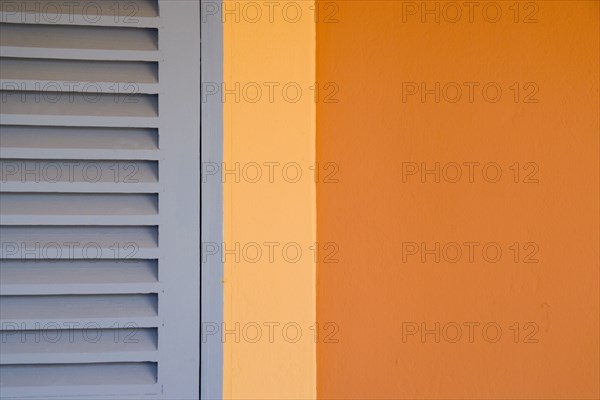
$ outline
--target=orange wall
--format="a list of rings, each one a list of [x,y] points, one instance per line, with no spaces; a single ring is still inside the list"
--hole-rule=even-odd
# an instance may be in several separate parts
[[[317,392],[319,398],[599,398],[599,267],[598,260],[599,114],[598,105],[599,3],[595,1],[539,2],[533,6],[521,1],[517,24],[510,2],[495,2],[503,9],[501,20],[493,24],[482,16],[483,1],[470,22],[467,8],[458,23],[445,22],[444,17],[454,18],[454,11],[441,2],[440,24],[433,22],[434,15],[409,14],[422,2],[380,1],[337,1],[336,23],[319,22],[317,29],[317,82],[338,84],[337,104],[320,101],[317,106],[317,161],[322,165],[332,161],[339,167],[338,182],[317,184],[317,234],[319,243],[334,242],[339,246],[338,263],[319,261],[317,271],[317,316],[322,325],[330,320],[339,326],[338,343],[317,343]],[[456,249],[449,245],[438,263],[432,255],[406,255],[413,247],[402,247],[405,242],[425,243],[429,248],[457,241],[464,253],[459,261],[451,264]],[[436,104],[434,95],[407,95],[403,102],[403,82],[425,82],[430,89],[437,82],[447,90]],[[486,182],[480,171],[485,163],[497,163],[504,173],[497,183]],[[481,87],[493,81],[503,89],[502,97],[496,104],[482,98]],[[430,168],[440,162],[440,184],[433,175],[403,175],[423,162]],[[481,248],[487,242],[497,243],[504,253],[498,262],[485,261]],[[440,344],[433,335],[420,336],[421,323],[431,330],[440,322]],[[463,89],[463,99],[451,104],[455,87],[447,82],[457,82]],[[471,264],[465,242],[479,242]],[[465,82],[479,82],[471,103]],[[523,262],[538,246],[538,263]],[[516,103],[510,85],[519,81],[520,93]],[[455,166],[461,163],[463,178],[454,183]],[[465,163],[476,162],[472,184]],[[454,322],[461,327],[463,337],[451,344],[456,332]],[[519,184],[509,166],[519,162]],[[503,330],[497,343],[490,343],[495,337],[495,323]],[[537,6],[536,22],[523,23]],[[514,262],[513,242],[519,242],[518,262]],[[468,322],[477,323],[470,343]],[[520,323],[518,343],[514,342],[515,323]],[[494,164],[489,164],[487,178],[493,180]],[[487,7],[487,19],[493,19],[495,9]],[[488,85],[489,100],[494,96],[493,85]],[[493,247],[489,247],[488,260],[494,258]],[[486,338],[481,328],[489,322]],[[408,336],[410,327],[420,331]],[[437,2],[427,2],[432,10]]]

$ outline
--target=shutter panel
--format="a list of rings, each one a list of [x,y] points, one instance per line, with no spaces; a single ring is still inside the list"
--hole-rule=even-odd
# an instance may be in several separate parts
[[[81,398],[198,398],[199,381],[199,118],[200,30],[198,2],[183,0],[80,1],[59,2],[47,0],[0,1],[0,78],[1,82],[0,139],[0,244],[0,398]]]

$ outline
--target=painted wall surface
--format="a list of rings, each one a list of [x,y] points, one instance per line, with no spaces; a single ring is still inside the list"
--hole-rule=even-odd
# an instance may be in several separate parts
[[[320,323],[332,321],[339,327],[338,343],[317,343],[318,398],[599,398],[599,266],[598,262],[599,110],[599,5],[597,1],[480,2],[472,10],[458,2],[337,1],[336,22],[319,21],[317,32],[317,80],[338,85],[337,103],[317,103],[317,162],[339,166],[335,182],[318,184],[318,241],[338,244],[337,264],[319,260],[317,278],[317,312]]]
[[[224,174],[224,231],[226,252],[221,251],[225,259],[224,302],[224,324],[228,332],[224,338],[223,398],[257,399],[314,398],[316,389],[316,349],[310,327],[315,323],[315,261],[309,249],[316,240],[316,187],[309,173],[315,158],[315,104],[310,89],[315,79],[315,23],[309,16],[311,1],[302,1],[299,12],[293,5],[284,10],[282,4],[271,10],[261,3],[226,1],[224,5],[224,91],[224,168],[231,172]]]

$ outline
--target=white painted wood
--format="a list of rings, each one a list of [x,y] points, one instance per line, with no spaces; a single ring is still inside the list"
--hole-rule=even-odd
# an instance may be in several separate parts
[[[159,260],[159,277],[164,286],[164,292],[159,294],[159,315],[164,318],[164,325],[159,333],[159,345],[160,353],[158,365],[159,376],[167,399],[195,399],[199,398],[200,310],[200,99],[200,6],[199,1],[179,0],[159,0],[162,25],[159,36],[161,53],[164,59],[159,68],[159,79],[162,89],[159,98],[159,104],[161,125],[159,146],[163,155],[160,167],[160,180],[164,188],[160,196],[159,212],[162,221],[159,227],[162,256]]]
[[[116,27],[131,27],[132,25],[141,28],[158,28],[160,25],[160,18],[156,17],[130,17],[126,14],[119,16],[115,16],[111,14],[103,16],[92,15],[88,16],[76,15],[75,16],[53,13],[45,14],[42,16],[33,16],[32,13],[22,13],[14,14],[10,12],[0,13],[0,21],[8,23],[38,24],[47,25],[75,25],[86,26],[90,24],[90,20],[95,21],[93,26]],[[114,4],[119,1],[110,0]]]
[[[70,284],[59,284],[55,285],[41,284],[34,284],[12,285],[4,284],[0,285],[0,292],[3,295],[59,295],[64,294],[68,295],[91,294],[118,294],[141,293],[157,293],[161,289],[160,284],[156,283],[152,284],[138,283],[125,284],[121,283],[112,283],[110,284],[80,284],[76,285]]]
[[[158,64],[154,62],[136,62],[102,61],[60,60],[6,58],[0,60],[0,79],[11,80],[16,79],[38,81],[42,80],[51,81],[90,82],[112,82],[158,83]]]
[[[0,148],[0,158],[13,159],[22,159],[35,160],[39,159],[56,160],[95,160],[104,160],[108,159],[115,160],[160,160],[160,153],[156,151],[140,150],[131,150],[75,149],[34,148]]]
[[[0,258],[15,260],[41,260],[46,258],[53,260],[72,260],[81,259],[85,260],[120,259],[159,259],[158,240],[158,231],[156,227],[148,226],[92,226],[88,227],[80,226],[3,226],[0,241]]]
[[[65,330],[47,329],[38,334],[34,331],[16,330],[3,331],[0,335],[0,363],[5,364],[17,365],[22,364],[56,364],[58,359],[61,364],[101,363],[110,362],[157,362],[157,328],[141,328],[133,327],[124,329],[79,329],[75,327]]]
[[[140,335],[137,343],[115,343],[106,337],[94,344],[61,340],[54,342],[21,341],[12,336],[0,346],[0,391],[2,398],[194,399],[199,397],[199,163],[200,77],[199,2],[186,0],[133,0],[127,2],[76,0],[70,4],[98,4],[103,13],[116,5],[134,5],[138,12],[136,22],[101,17],[96,23],[89,23],[87,14],[58,15],[42,11],[6,10],[0,2],[0,208],[0,336],[15,329],[39,331],[39,326],[54,326],[50,332],[68,332],[62,325],[87,323],[108,333],[127,333],[127,324],[134,324]],[[21,0],[19,5],[49,7],[49,0]],[[56,163],[68,163],[67,173],[56,178]],[[80,164],[93,165],[83,177],[78,169]]]
[[[71,0],[67,2],[58,2],[54,0],[20,0],[18,1],[7,1],[0,5],[0,21],[8,23],[32,24],[67,25],[100,26],[145,27],[158,27],[158,6],[156,0],[129,0],[125,2],[112,0]]]
[[[0,183],[1,192],[12,193],[26,192],[31,193],[127,193],[157,193],[161,187],[156,183],[122,183],[102,182],[94,183],[90,182],[72,183],[24,182],[5,181]]]
[[[69,318],[79,321],[93,321],[102,319],[109,320],[113,319],[142,318],[157,317],[157,300],[156,295],[148,294],[120,294],[118,295],[89,295],[73,296],[69,295],[59,296],[4,296],[0,305],[1,314],[0,319],[3,323],[7,321],[28,321],[32,322],[68,320]]]
[[[203,257],[202,266],[202,311],[201,315],[202,323],[214,323],[219,324],[223,322],[223,287],[224,273],[223,264],[219,257]],[[202,51],[202,82],[223,82],[223,26],[219,18],[203,14],[201,19]],[[202,162],[222,165],[223,159],[223,104],[219,96],[209,96],[202,104]],[[223,379],[223,344],[218,335],[213,335],[202,341],[201,364],[201,399],[222,399]],[[219,179],[202,179],[202,242],[223,243],[223,200],[222,185]],[[220,0],[213,2],[217,9],[221,9],[222,5]],[[202,7],[202,12],[207,13],[210,7]]]
[[[155,117],[144,117],[94,116],[77,116],[51,115],[39,115],[31,114],[20,115],[0,114],[0,122],[7,125],[47,126],[87,127],[104,127],[127,128],[159,128],[159,120]]]
[[[158,50],[158,29],[123,27],[100,27],[89,24],[88,26],[27,24],[0,24],[0,45],[8,47],[58,49],[114,50],[153,51]]]
[[[79,260],[46,261],[24,260],[0,260],[0,295],[51,295],[104,294],[159,293],[160,289],[158,279],[158,265],[157,260],[132,259],[134,260],[95,260],[91,261]]]
[[[109,151],[98,152],[88,151],[88,155],[93,158],[75,160],[67,155],[77,156],[77,150],[69,153],[46,151],[36,155],[41,156],[47,155],[43,159],[7,158],[0,159],[0,191],[8,193],[45,193],[158,193],[160,189],[158,182],[158,162],[147,160],[135,160],[125,154],[118,154],[125,159],[121,160]],[[28,149],[19,154],[23,156],[36,156],[34,149]],[[112,161],[97,161],[98,153],[106,155]],[[7,156],[11,152],[7,150],[0,155]]]
[[[44,245],[51,242],[58,243],[74,242],[83,243],[94,243],[103,248],[109,248],[112,244],[117,243],[121,244],[130,242],[134,243],[140,248],[156,248],[158,245],[158,230],[154,227],[125,227],[121,226],[107,227],[63,227],[59,226],[47,227],[10,227],[3,228],[1,242],[3,244],[12,241],[18,242],[28,245]]]
[[[157,96],[132,94],[85,93],[23,92],[1,91],[0,96],[3,96],[1,113],[3,119],[10,114],[28,115],[69,116],[120,117],[138,117],[152,118],[158,116]]]
[[[158,150],[158,131],[154,129],[127,129],[122,127],[114,128],[82,127],[68,127],[62,126],[52,127],[16,126],[4,125],[0,131],[0,137],[2,141],[2,148],[31,148],[37,151],[44,149],[71,149],[84,150],[89,149],[94,151],[106,149],[115,150]]]
[[[158,148],[158,129],[112,128],[85,127],[75,126],[60,126],[2,125],[0,129],[0,155],[3,159],[68,160],[65,162],[77,162],[77,160],[124,160],[157,160],[161,157]],[[114,122],[112,118],[104,120]],[[7,118],[1,118],[4,123]],[[109,173],[101,176],[109,176]],[[34,122],[29,119],[29,123]]]
[[[26,387],[31,386],[40,388],[36,395],[44,396],[43,387],[56,387],[56,389],[68,389],[70,385],[71,392],[61,392],[74,397],[73,389],[82,392],[81,386],[87,386],[91,389],[95,388],[97,392],[89,391],[88,394],[98,394],[98,385],[106,384],[111,385],[123,385],[122,390],[127,389],[131,390],[135,388],[124,384],[150,385],[156,382],[156,363],[122,363],[120,364],[48,365],[32,366],[0,366],[0,377],[6,389],[12,387]],[[3,386],[3,396],[10,396],[15,394],[6,393]],[[55,395],[60,395],[61,391],[55,390]],[[31,377],[36,377],[32,381]]]
[[[86,184],[106,184],[110,183],[121,184],[120,188],[141,183],[158,183],[158,165],[157,161],[137,160],[113,160],[109,161],[103,160],[54,160],[39,159],[29,160],[4,158],[0,160],[0,182],[4,184],[9,182],[13,183]]]
[[[151,94],[158,94],[159,88],[158,84],[153,84],[130,82],[120,84],[116,84],[111,82],[83,81],[75,86],[69,81],[32,80],[12,79],[4,79],[0,81],[0,87],[5,90],[26,91],[35,91],[41,88],[45,90],[63,90],[67,92],[81,92],[89,94],[96,93],[103,93],[107,94],[122,93],[127,95],[128,93]]]
[[[0,216],[26,216],[43,218],[49,216],[63,217],[74,216],[89,216],[93,218],[101,218],[105,216],[120,216],[157,215],[158,211],[158,196],[151,194],[69,194],[19,193],[1,193],[0,198]]]
[[[0,323],[6,328],[13,326],[19,326],[31,330],[42,330],[46,327],[51,326],[64,326],[66,330],[72,323],[77,323],[81,326],[86,326],[98,329],[106,329],[118,326],[122,327],[133,326],[141,328],[152,327],[150,328],[163,326],[164,322],[160,317],[140,317],[136,316],[118,317],[81,317],[77,318],[69,317],[56,318],[58,317],[46,318],[37,316],[34,318],[14,318],[8,319],[0,318]]]
[[[116,14],[119,15],[127,15],[131,14],[131,17],[154,17],[158,16],[158,0],[127,0],[127,7],[120,9],[115,9],[114,0],[69,0],[70,8],[63,4],[59,3],[59,10],[67,16],[88,15],[90,19],[95,15],[102,15],[107,16]],[[19,0],[18,5],[11,1],[4,1],[8,3],[0,7],[0,11],[12,14],[17,12],[31,14],[51,14],[52,11],[57,9],[57,0]],[[19,23],[26,23],[27,21],[18,20]],[[88,21],[87,24],[93,23]]]
[[[69,226],[113,226],[117,224],[124,226],[155,226],[159,224],[159,216],[124,215],[112,216],[88,214],[90,215],[40,215],[18,214],[16,215],[0,215],[0,224],[7,226],[54,226],[58,225]]]
[[[75,380],[75,384],[55,384],[51,386],[7,386],[2,389],[2,396],[3,400],[23,399],[22,395],[25,389],[27,392],[28,398],[61,400],[65,399],[82,400],[82,399],[89,400],[123,399],[124,398],[134,400],[157,399],[162,393],[162,385],[157,383],[151,384],[132,384],[116,385],[108,383],[100,385],[77,385]],[[39,369],[32,368],[25,371],[19,371],[24,375],[39,374]],[[57,375],[53,380],[58,380],[69,373],[68,372]],[[123,376],[133,381],[133,374],[126,374]],[[110,397],[103,395],[98,395],[98,393],[111,393]],[[18,367],[23,366],[15,366],[11,368],[11,373]],[[109,368],[114,364],[109,364],[105,366]],[[73,377],[78,379],[78,374]],[[12,379],[8,383],[12,383]]]
[[[57,59],[79,60],[128,61],[160,61],[160,53],[156,51],[130,50],[109,50],[67,49],[55,49],[32,47],[2,46],[0,49],[0,57],[30,58]]]
[[[54,193],[50,194],[42,193],[1,193],[0,198],[0,225],[151,225],[157,225],[159,221],[158,216],[158,196],[153,194],[74,194]]]
[[[105,348],[103,353],[91,353],[87,352],[75,353],[66,353],[64,348],[58,349],[56,353],[3,353],[0,357],[0,362],[4,364],[17,365],[28,365],[51,364],[56,363],[57,358],[61,360],[61,363],[68,364],[99,363],[132,362],[156,362],[158,357],[158,351],[135,352],[131,352],[121,348],[118,352],[109,352],[109,349]],[[52,335],[52,332],[47,332],[46,335]],[[7,346],[0,346],[3,349]],[[64,352],[57,352],[62,350]]]

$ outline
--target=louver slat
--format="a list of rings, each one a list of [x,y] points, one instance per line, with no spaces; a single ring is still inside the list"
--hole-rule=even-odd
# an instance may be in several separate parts
[[[125,1],[105,0],[78,0],[65,2],[50,0],[21,0],[17,1],[5,1],[0,8],[0,20],[4,22],[27,24],[74,25],[115,26],[158,27],[158,3],[154,0],[129,0]]]
[[[16,57],[46,59],[95,60],[148,61],[159,61],[158,51],[158,30],[150,28],[110,27],[64,25],[51,25],[8,23],[0,23],[0,45],[3,49],[0,53],[1,57]]]
[[[0,63],[0,85],[5,90],[33,91],[42,89],[49,90],[63,90],[68,92],[103,93],[133,93],[158,94],[158,63],[152,62],[85,61],[17,58],[1,58]]]
[[[83,194],[11,193],[2,193],[0,197],[0,224],[5,225],[110,225],[158,225],[158,196],[154,194],[107,194],[103,193]]]
[[[4,123],[0,132],[0,156],[7,159],[12,158],[35,159],[59,159],[142,160],[155,160],[159,159],[158,144],[158,129],[143,129],[118,127],[114,128],[82,127],[54,126],[12,126]],[[64,123],[69,123],[67,119]]]
[[[2,364],[40,364],[55,363],[58,355],[66,362],[74,363],[111,362],[132,362],[157,361],[157,328],[105,329],[74,329],[66,330],[49,329],[43,332],[44,338],[36,331],[16,330],[3,332],[3,352],[0,356]]]
[[[77,260],[55,260],[47,261],[25,260],[4,260],[0,269],[0,294],[5,295],[49,295],[72,294],[117,294],[140,293],[158,293],[158,260],[147,259],[113,260]]]
[[[75,259],[96,260],[119,259],[128,260],[140,258],[145,259],[158,259],[158,228],[154,226],[17,226],[7,225],[2,227],[2,233],[0,241],[0,259],[25,260],[68,260]]]
[[[1,333],[7,337],[7,332],[15,329],[32,330],[40,330],[41,334],[48,329],[64,328],[67,332],[74,327],[88,327],[92,329],[119,327],[127,326],[127,329],[158,326],[157,294],[112,294],[110,295],[75,295],[29,296],[25,295],[13,296],[4,296],[0,305],[0,321],[5,329]],[[6,342],[2,343],[3,353]]]
[[[70,364],[50,364],[16,365],[7,364],[0,366],[0,381],[2,381],[2,393],[4,398],[16,398],[23,397],[23,387],[28,387],[27,396],[67,398],[72,397],[74,392],[81,396],[96,396],[100,393],[105,393],[108,386],[116,396],[136,395],[157,393],[160,389],[157,384],[157,363],[102,363]],[[34,381],[30,377],[35,377]]]
[[[156,193],[158,189],[158,161],[126,160],[100,161],[92,160],[70,160],[65,158],[57,160],[27,159],[16,159],[6,158],[0,160],[0,179],[2,183],[2,191],[8,193],[35,193],[39,192],[56,193]]]

